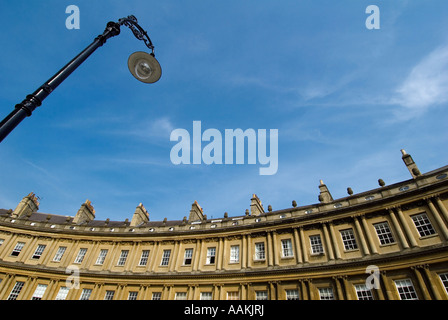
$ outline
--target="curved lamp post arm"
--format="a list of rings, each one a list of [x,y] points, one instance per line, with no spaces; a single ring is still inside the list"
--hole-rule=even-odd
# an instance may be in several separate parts
[[[119,23],[120,25],[124,25],[129,28],[130,28],[134,35],[138,40],[142,40],[149,49],[151,49],[151,53],[154,57],[154,47],[151,40],[148,35],[146,31],[139,25],[136,17],[132,15],[128,16],[129,17],[119,19]]]
[[[108,22],[103,34],[96,37],[94,41],[73,59],[33,93],[27,96],[25,100],[15,106],[15,109],[5,118],[0,123],[0,142],[26,117],[31,115],[34,110],[41,105],[44,99],[54,90],[75,70],[97,49],[103,45],[109,38],[116,36],[120,34],[120,26],[125,25],[131,29],[138,40],[143,40],[148,48],[151,49],[151,54],[154,58],[154,47],[150,39],[145,30],[138,25],[137,19],[133,16],[129,16],[126,18],[119,19],[119,22]]]

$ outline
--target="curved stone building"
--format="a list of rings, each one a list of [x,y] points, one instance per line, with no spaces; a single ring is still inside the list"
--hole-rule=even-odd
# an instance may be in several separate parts
[[[334,200],[326,185],[320,181],[319,203],[300,207],[293,201],[291,208],[275,211],[269,207],[266,212],[258,196],[253,195],[249,210],[242,216],[207,219],[198,203],[194,202],[188,217],[178,221],[150,221],[148,213],[142,204],[138,205],[130,221],[96,221],[94,208],[88,200],[84,203],[74,217],[40,213],[38,198],[32,193],[25,197],[14,210],[0,209],[0,299],[28,300],[32,299],[163,300],[285,300],[290,299],[309,300],[330,299],[341,300],[374,299],[383,300],[426,299],[448,300],[448,166],[424,174],[420,173],[411,156],[402,150],[404,162],[411,174],[411,179],[387,186],[380,178],[378,189],[356,194],[348,188],[348,197]]]

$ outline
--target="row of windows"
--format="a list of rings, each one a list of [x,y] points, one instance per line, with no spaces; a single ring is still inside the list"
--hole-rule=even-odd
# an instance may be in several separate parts
[[[432,235],[436,233],[430,221],[425,213],[411,216],[421,237]],[[373,225],[376,231],[380,244],[385,245],[395,243],[395,240],[389,226],[388,222],[381,222]],[[352,228],[339,231],[345,251],[349,251],[358,249],[358,245]],[[324,254],[324,249],[320,234],[309,236],[311,254]],[[281,247],[282,257],[286,258],[294,256],[291,239],[281,240]],[[257,242],[255,246],[254,260],[266,260],[265,242]],[[230,263],[238,263],[240,256],[240,249],[239,245],[234,245],[230,247]],[[214,264],[216,257],[216,247],[211,247],[207,249],[206,264]],[[186,249],[184,253],[183,266],[191,265],[193,257],[193,249]],[[31,259],[39,259],[42,255],[46,247],[45,245],[39,243]],[[54,262],[60,262],[67,248],[60,245],[53,259]],[[122,250],[117,263],[118,266],[124,266],[129,254],[129,250]],[[163,251],[162,259],[160,265],[165,266],[169,265],[171,250],[168,249]],[[87,252],[87,248],[81,248],[75,258],[74,263],[82,263]],[[146,266],[149,258],[149,250],[143,250],[138,265],[141,266]],[[22,250],[25,244],[24,242],[18,242],[12,251],[10,256],[18,256]],[[101,249],[95,264],[100,265],[104,263],[108,250]],[[0,246],[4,240],[1,239]]]
[[[401,300],[418,300],[417,294],[411,279],[402,279],[394,281],[398,294]],[[374,300],[374,296],[371,290],[364,284],[358,284],[354,286],[358,300]],[[320,287],[318,290],[320,300],[334,300],[335,298],[332,287]],[[17,281],[6,300],[16,300],[25,284],[21,281]],[[32,296],[31,300],[41,300],[47,288],[46,284],[38,284]],[[299,291],[296,289],[285,290],[286,300],[299,300]],[[69,287],[61,287],[59,290],[55,300],[65,300],[69,292]],[[268,290],[255,291],[255,300],[268,300]],[[448,273],[443,273],[438,276],[448,294]],[[80,300],[89,300],[92,293],[92,289],[83,289],[81,293]],[[239,291],[227,292],[227,300],[240,300]],[[212,292],[200,292],[200,300],[212,300]],[[115,294],[115,290],[107,290],[104,296],[104,300],[113,300]],[[175,300],[187,300],[187,292],[177,292],[175,295]],[[136,300],[138,296],[138,291],[129,291],[127,300]],[[161,300],[162,292],[152,292],[151,300]]]

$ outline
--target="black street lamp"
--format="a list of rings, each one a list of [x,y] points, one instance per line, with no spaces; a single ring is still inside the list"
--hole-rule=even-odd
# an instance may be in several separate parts
[[[143,28],[139,26],[137,19],[132,15],[115,22],[109,22],[104,32],[96,38],[92,43],[32,94],[27,96],[25,100],[15,106],[15,108],[0,124],[0,142],[26,117],[31,115],[34,110],[41,105],[44,99],[54,90],[79,66],[98,48],[102,46],[109,38],[116,36],[120,34],[120,27],[123,25],[131,29],[136,38],[143,41],[147,47],[151,50],[150,54],[141,51],[133,53],[128,60],[128,67],[133,76],[144,83],[153,83],[158,81],[161,76],[161,66],[155,58],[154,47],[147,33]]]

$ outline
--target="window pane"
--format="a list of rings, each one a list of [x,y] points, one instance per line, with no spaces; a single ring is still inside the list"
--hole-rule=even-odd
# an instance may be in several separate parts
[[[148,261],[149,254],[149,250],[143,250],[142,253],[139,263],[139,266],[146,266]]]
[[[33,292],[32,300],[41,300],[46,290],[47,286],[48,285],[39,284],[38,285],[34,293]]]
[[[344,246],[344,248],[346,251],[350,250],[354,250],[358,248],[353,231],[352,229],[348,229],[346,230],[342,230],[340,231]]]
[[[286,290],[286,300],[299,300],[299,297],[298,290]]]
[[[19,282],[16,282],[7,299],[8,300],[16,300],[22,289],[24,285],[24,282],[17,281]]]
[[[315,236],[310,236],[310,238],[311,250],[312,254],[319,254],[324,252],[323,249],[323,248],[320,235],[313,235]]]
[[[397,289],[401,300],[418,300],[418,298],[411,280],[409,279],[405,279],[403,280],[396,280],[395,283]]]
[[[292,243],[291,239],[286,239],[281,241],[282,245],[282,249],[283,257],[292,257],[293,255],[292,247]]]
[[[425,213],[424,213],[412,216],[412,218],[421,238],[422,237],[432,235],[436,233],[429,219]]]
[[[357,294],[358,300],[374,300],[373,297],[371,290],[369,290],[365,284],[360,284],[362,285],[355,285],[355,289]]]
[[[161,266],[168,266],[170,257],[171,250],[164,250],[163,253],[161,264]]]
[[[58,250],[55,255],[53,259],[53,261],[58,262],[60,262],[62,258],[62,257],[66,250],[66,247],[59,247]]]
[[[384,223],[379,223],[374,225],[376,231],[381,244],[383,245],[388,244],[396,242],[395,241],[392,234],[388,224],[387,222],[382,222]]]
[[[321,288],[317,289],[319,290],[320,300],[334,300],[333,289],[329,287],[325,288]]]

